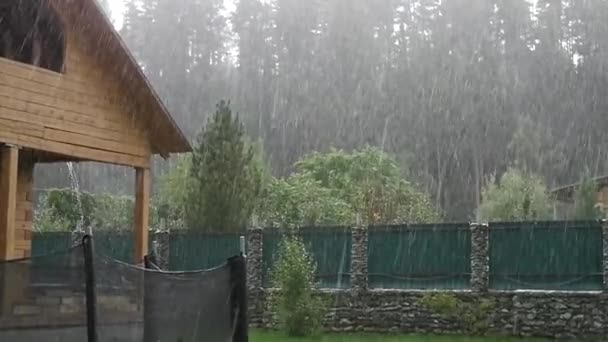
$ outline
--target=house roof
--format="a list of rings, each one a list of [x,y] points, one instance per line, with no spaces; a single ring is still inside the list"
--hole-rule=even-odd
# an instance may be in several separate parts
[[[114,71],[118,73],[122,81],[129,84],[129,89],[134,91],[135,96],[145,105],[142,109],[146,116],[145,120],[150,135],[150,139],[154,152],[166,157],[171,153],[191,152],[192,148],[187,138],[174,120],[166,107],[152,86],[150,82],[103,10],[97,0],[63,0],[71,10],[75,23],[82,32],[91,36],[91,41],[104,47],[105,52],[112,61]]]
[[[580,182],[574,183],[558,187],[551,190],[551,194],[553,194],[557,199],[562,200],[566,200],[572,198],[576,190],[580,184]],[[608,175],[604,175],[602,176],[598,176],[591,179],[597,184],[598,188],[602,188],[608,185]]]

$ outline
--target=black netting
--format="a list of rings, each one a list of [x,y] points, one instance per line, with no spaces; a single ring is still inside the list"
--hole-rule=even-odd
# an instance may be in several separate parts
[[[87,326],[85,286],[85,274],[83,250],[81,245],[64,252],[26,259],[0,263],[0,341],[39,342],[78,342],[87,341]]]
[[[231,313],[231,289],[230,268],[225,265],[210,271],[176,274],[151,271],[146,274],[146,332],[146,341],[187,341],[232,342],[233,328]]]
[[[144,270],[116,261],[100,255],[95,255],[94,260],[96,299],[96,329],[99,342],[112,342],[143,341],[143,328],[144,310],[143,305],[144,297]]]
[[[186,342],[194,341],[221,342],[232,341],[233,327],[231,313],[231,271],[228,265],[206,271],[177,273],[143,269],[101,256],[96,254],[95,261],[97,308],[97,330],[100,342],[115,341]]]
[[[156,342],[247,342],[245,263],[242,257],[231,258],[226,264],[211,270],[192,272],[163,272],[157,269],[146,269],[127,264],[92,252],[90,238],[84,238],[84,243],[65,252],[22,260],[0,263],[0,341],[39,342],[129,342],[133,341]]]

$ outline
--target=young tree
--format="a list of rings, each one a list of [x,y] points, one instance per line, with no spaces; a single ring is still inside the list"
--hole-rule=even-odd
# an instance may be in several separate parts
[[[239,231],[245,227],[251,216],[261,190],[262,178],[262,171],[255,157],[255,150],[253,146],[246,143],[244,128],[238,117],[233,115],[228,102],[222,101],[217,105],[217,109],[207,126],[199,135],[192,157],[192,163],[190,171],[192,178],[192,184],[188,193],[188,202],[186,208],[186,218],[190,228],[218,231]]]
[[[481,219],[489,221],[510,221],[527,220],[546,219],[550,218],[551,212],[551,208],[550,201],[545,184],[540,177],[532,174],[527,174],[517,169],[510,168],[502,177],[497,184],[493,178],[487,183],[482,192],[482,203],[478,209]]]
[[[272,273],[272,284],[278,291],[274,292],[271,298],[278,321],[282,329],[290,336],[312,336],[320,330],[325,310],[325,306],[321,299],[313,295],[313,291],[316,286],[315,281],[316,264],[301,240],[296,237],[286,237],[281,242],[279,249],[279,256]]]

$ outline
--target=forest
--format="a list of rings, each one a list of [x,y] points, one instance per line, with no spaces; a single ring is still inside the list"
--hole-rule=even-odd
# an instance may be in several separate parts
[[[608,96],[608,0],[314,0],[237,0],[229,6],[222,0],[128,0],[120,33],[185,133],[195,142],[221,99],[229,99],[251,141],[260,141],[264,161],[272,175],[280,179],[298,171],[296,162],[313,152],[360,151],[370,146],[392,156],[405,178],[416,184],[446,221],[474,219],[488,182],[498,182],[511,167],[537,176],[549,188],[578,181],[586,174],[596,176],[608,172]],[[128,195],[133,170],[85,163],[77,167],[80,186],[87,191]],[[37,188],[70,186],[65,165],[37,169]],[[155,162],[154,174],[159,179],[179,166],[178,158]]]

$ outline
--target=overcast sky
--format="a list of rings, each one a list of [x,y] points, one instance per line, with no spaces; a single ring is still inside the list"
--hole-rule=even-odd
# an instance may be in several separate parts
[[[125,1],[133,1],[131,0],[109,0],[111,8],[113,20],[118,30],[122,27],[123,19],[123,15],[125,8],[125,4],[124,6]],[[224,0],[225,5],[226,9],[230,12],[234,10],[235,5],[234,4],[235,0]]]

